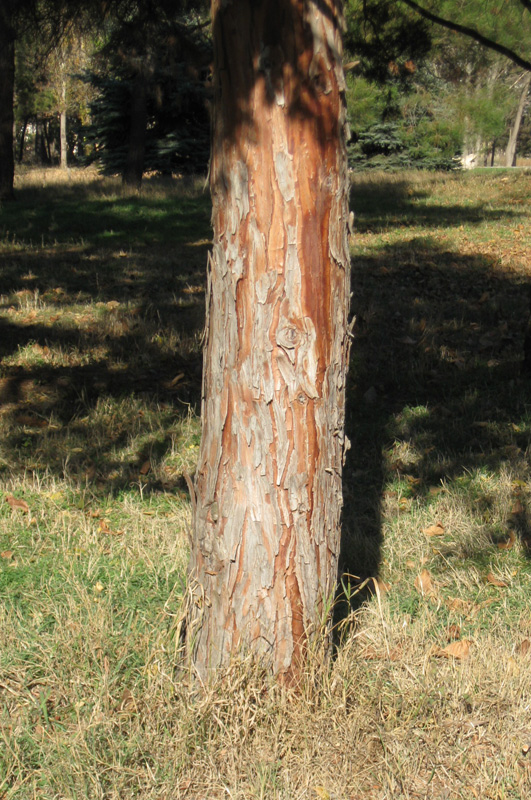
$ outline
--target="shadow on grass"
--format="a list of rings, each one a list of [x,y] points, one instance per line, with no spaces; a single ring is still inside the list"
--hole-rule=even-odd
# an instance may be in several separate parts
[[[94,183],[19,190],[17,202],[0,210],[0,419],[3,429],[1,461],[8,470],[37,467],[57,475],[77,470],[81,478],[96,471],[95,481],[120,473],[107,487],[114,492],[125,488],[146,459],[160,463],[174,440],[166,433],[199,406],[201,378],[201,335],[204,325],[204,294],[206,259],[210,235],[210,202],[208,196],[187,187],[147,185],[145,195],[123,195],[106,184]],[[131,435],[128,425],[136,429],[137,447],[125,464],[116,454],[125,450]],[[154,432],[153,416],[162,408],[163,428]],[[145,479],[150,488],[157,484],[153,479]],[[116,409],[122,403],[123,419]]]
[[[29,465],[31,453],[39,453],[38,467],[61,475],[66,461],[86,476],[95,465],[100,476],[121,473],[108,490],[119,491],[139,472],[143,459],[162,460],[173,446],[168,431],[174,421],[198,406],[201,376],[200,334],[204,321],[203,285],[208,244],[210,205],[206,196],[166,188],[138,196],[109,195],[90,185],[79,187],[35,189],[19,192],[19,202],[2,210],[0,226],[5,241],[0,251],[0,413],[6,428],[2,452],[5,465]],[[363,579],[379,574],[382,493],[393,477],[410,479],[410,496],[427,495],[441,484],[479,466],[496,468],[506,460],[527,478],[526,451],[530,443],[531,413],[528,401],[530,384],[519,372],[528,309],[524,280],[503,272],[485,256],[443,250],[427,237],[412,237],[353,260],[353,311],[357,317],[348,392],[347,429],[352,445],[344,475],[344,528],[340,570]],[[423,189],[397,180],[363,186],[363,204],[357,203],[357,226],[393,229],[397,215],[412,225],[457,226],[467,221],[512,219],[512,212],[478,205],[423,205]],[[133,398],[166,420],[157,434],[140,406],[121,418],[107,403]],[[125,468],[115,453],[126,448],[132,425],[137,427],[139,444]],[[524,508],[515,527],[523,541],[530,541],[528,515]],[[403,460],[402,449],[417,453],[413,461]]]
[[[353,258],[353,313],[356,317],[348,386],[347,432],[352,443],[344,473],[344,505],[340,576],[356,590],[365,579],[379,575],[382,538],[382,506],[386,493],[395,494],[397,485],[408,500],[429,503],[445,482],[461,480],[473,503],[489,503],[489,497],[474,495],[470,474],[477,469],[496,471],[505,465],[522,484],[531,478],[528,455],[531,444],[531,380],[522,372],[523,346],[529,315],[529,277],[502,269],[494,258],[479,253],[463,254],[435,243],[430,237],[411,234],[397,244],[382,243]],[[358,212],[357,223],[363,231],[371,218],[376,227],[393,228],[383,218],[391,206],[411,222],[426,220],[425,207],[418,210],[408,207],[412,197],[405,184],[375,184]],[[508,521],[524,544],[524,552],[531,558],[531,527],[523,489],[520,512]],[[470,212],[456,207],[444,208],[445,224],[458,226]],[[477,221],[490,217],[502,220],[505,213],[476,208]],[[351,604],[357,608],[366,597],[370,587],[354,596]],[[493,536],[493,551],[506,532]],[[381,207],[382,218],[375,218],[376,207]]]
[[[386,180],[379,175],[377,180],[371,181],[368,173],[368,179],[362,182],[359,199],[353,191],[352,204],[357,215],[356,224],[357,231],[361,233],[369,231],[384,231],[403,226],[427,226],[433,230],[504,220],[509,221],[520,216],[518,210],[492,208],[490,204],[479,199],[475,202],[457,202],[453,204],[444,204],[429,202],[431,194],[422,184],[418,185],[408,179],[390,178]],[[490,176],[484,179],[489,180]]]

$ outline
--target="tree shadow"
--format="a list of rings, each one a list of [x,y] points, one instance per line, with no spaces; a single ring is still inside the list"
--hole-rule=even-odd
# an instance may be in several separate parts
[[[204,296],[206,253],[210,239],[209,198],[185,187],[151,187],[147,181],[147,196],[111,193],[109,181],[90,184],[20,190],[17,203],[4,210],[0,222],[4,237],[0,252],[0,414],[4,433],[0,455],[0,469],[34,468],[55,475],[72,474],[82,482],[102,483],[107,491],[118,492],[136,479],[143,464],[150,459],[150,477],[145,479],[148,491],[157,487],[152,470],[175,444],[175,431],[199,405],[202,367],[201,336],[204,325]],[[125,459],[117,453],[126,450],[134,429],[139,446]],[[160,409],[162,428],[154,434],[152,417]],[[150,221],[147,228],[138,227],[141,218]],[[179,475],[165,483],[180,485]],[[123,419],[114,409],[123,406]]]
[[[528,456],[531,445],[531,382],[522,367],[529,312],[529,276],[501,268],[496,257],[482,253],[464,253],[443,245],[428,235],[418,235],[414,225],[426,225],[426,212],[414,206],[415,192],[408,189],[407,180],[387,185],[385,180],[357,199],[358,226],[362,231],[374,225],[392,230],[394,223],[386,219],[388,197],[401,198],[395,209],[411,222],[411,230],[395,244],[383,239],[352,259],[352,310],[356,318],[348,384],[346,429],[352,444],[344,471],[343,488],[345,497],[339,575],[351,598],[351,607],[358,608],[372,588],[370,581],[360,593],[357,589],[380,572],[382,537],[382,505],[393,490],[393,482],[407,480],[411,497],[428,499],[446,482],[460,479],[477,468],[498,469],[505,464],[517,481],[530,479]],[[526,557],[531,558],[531,532],[526,489],[520,492],[516,514],[507,514],[507,525],[521,540]],[[458,226],[470,212],[470,206],[443,208],[447,225]],[[512,213],[478,206],[472,211],[476,220],[511,218]],[[507,538],[507,532],[492,531],[493,551]],[[346,612],[345,604],[338,603],[338,619]],[[382,198],[380,219],[376,214],[379,192]],[[488,496],[474,497],[474,502],[489,503]],[[437,218],[436,206],[429,211]]]

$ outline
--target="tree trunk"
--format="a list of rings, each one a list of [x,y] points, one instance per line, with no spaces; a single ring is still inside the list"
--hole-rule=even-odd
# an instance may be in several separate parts
[[[516,166],[516,154],[518,137],[525,108],[527,97],[531,83],[531,71],[525,77],[518,107],[516,115],[510,130],[509,138],[506,151],[506,166],[511,167]]]
[[[41,118],[36,118],[36,125],[35,148],[35,158],[38,163],[43,164],[49,163],[49,152],[47,143],[46,128],[46,121]]]
[[[15,67],[15,38],[6,4],[0,3],[0,201],[12,200],[14,196],[13,188],[14,176],[14,151],[13,132],[14,116],[13,112]]]
[[[18,153],[18,162],[20,165],[23,161],[25,144],[25,138],[27,129],[28,121],[28,117],[25,117],[23,123],[22,131],[21,132]]]
[[[50,126],[48,120],[43,120],[43,139],[44,151],[43,149],[44,157],[44,163],[51,164],[52,162],[52,156],[55,150],[55,144],[50,135]]]
[[[296,682],[310,636],[325,622],[336,584],[342,500],[342,467],[348,443],[344,434],[345,380],[348,362],[349,255],[347,241],[348,207],[345,88],[341,59],[341,0],[262,0],[261,4],[248,0],[213,0],[214,66],[213,143],[210,180],[213,203],[214,248],[209,264],[202,414],[202,438],[196,477],[196,504],[190,578],[193,599],[188,616],[187,641],[197,672],[206,680],[214,669],[249,651],[285,682]]]
[[[122,178],[123,184],[127,186],[140,187],[144,170],[147,121],[147,80],[145,68],[141,64],[133,81],[130,114],[130,125],[127,157]]]
[[[66,170],[67,168],[67,116],[66,93],[66,86],[65,69],[64,64],[61,64],[61,100],[60,123],[60,168]]]

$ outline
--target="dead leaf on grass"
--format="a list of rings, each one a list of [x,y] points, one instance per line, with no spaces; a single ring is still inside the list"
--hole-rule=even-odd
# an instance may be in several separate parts
[[[371,578],[370,580],[374,588],[374,590],[382,594],[389,592],[391,588],[391,584],[385,583],[382,579],[378,578]]]
[[[30,414],[20,414],[15,417],[15,421],[19,424],[28,427],[39,428],[43,428],[48,426],[48,421]]]
[[[491,585],[501,588],[507,588],[508,584],[502,580],[498,578],[491,572],[487,575],[486,580]]]
[[[332,796],[324,786],[315,786],[313,790],[314,790],[315,794],[321,799],[319,800],[332,800]]]
[[[525,639],[518,645],[517,650],[517,652],[519,656],[525,657],[529,651],[531,647],[531,643],[529,639]]]
[[[137,710],[137,705],[132,693],[127,687],[123,691],[120,701],[116,707],[116,711],[119,713],[133,712]]]
[[[461,631],[460,626],[455,624],[451,624],[448,628],[447,634],[447,638],[449,642],[459,640],[461,635]]]
[[[416,577],[414,585],[418,592],[423,596],[432,596],[436,594],[436,591],[430,574],[427,569],[423,569],[421,573]]]
[[[515,544],[516,540],[516,535],[514,531],[510,529],[509,534],[509,538],[507,541],[498,543],[498,549],[503,550],[507,550],[512,549]]]
[[[151,469],[151,462],[147,459],[142,465],[139,470],[139,473],[143,475],[147,475]]]
[[[463,640],[453,641],[444,648],[436,647],[432,650],[432,655],[436,657],[451,658],[461,660],[468,658],[472,641],[464,639]]]
[[[444,535],[445,529],[441,522],[436,522],[435,524],[430,526],[422,531],[425,535],[429,537],[440,536]]]
[[[109,528],[105,520],[102,520],[98,527],[98,533],[107,535],[112,536],[119,536],[123,535],[123,530],[115,531]]]
[[[523,505],[520,500],[516,500],[511,510],[511,515],[519,515],[523,514],[525,510]]]
[[[29,506],[26,501],[16,498],[11,495],[6,495],[5,499],[13,510],[18,509],[22,511],[29,514],[30,510]]]
[[[14,555],[14,551],[8,550],[0,552],[0,557],[6,560],[10,560],[12,559]]]
[[[465,614],[469,613],[473,606],[473,603],[470,601],[464,600],[460,598],[448,598],[445,602],[448,608],[453,611],[457,611]]]

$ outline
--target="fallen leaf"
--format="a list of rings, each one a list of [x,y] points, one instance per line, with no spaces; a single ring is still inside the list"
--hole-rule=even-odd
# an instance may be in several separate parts
[[[0,557],[6,560],[9,560],[13,558],[14,552],[15,551],[7,550],[0,553]]]
[[[438,522],[431,526],[430,526],[422,531],[426,536],[431,537],[436,536],[440,536],[444,535],[445,529],[442,523]]]
[[[500,579],[496,578],[492,572],[490,572],[487,576],[486,581],[490,584],[497,587],[503,588],[507,588],[508,584]]]
[[[505,670],[506,674],[513,676],[517,676],[520,672],[520,668],[517,662],[514,657],[510,656],[506,659]]]
[[[509,538],[507,541],[498,543],[498,549],[503,550],[507,550],[512,549],[516,541],[516,535],[514,531],[510,529],[509,534]]]
[[[428,570],[425,569],[416,577],[414,585],[418,592],[423,596],[435,595],[435,589],[432,581],[431,576]]]
[[[460,626],[455,624],[451,624],[448,628],[447,635],[448,642],[456,640],[460,640],[461,632]]]
[[[439,648],[437,647],[433,650],[432,655],[439,657],[458,659],[460,660],[468,658],[472,641],[463,639],[464,640],[454,641],[443,648]]]
[[[15,498],[11,495],[6,495],[5,499],[13,510],[18,509],[24,512],[29,514],[30,511],[29,506],[25,500]]]
[[[449,598],[446,600],[446,604],[450,610],[459,612],[468,613],[471,609],[473,605],[472,601],[467,601],[460,598]]]
[[[102,583],[98,581],[94,586],[94,591],[98,594],[102,594],[100,593],[104,591],[104,587]]]
[[[529,639],[524,639],[520,644],[517,649],[518,654],[523,657],[526,656],[530,649],[531,645],[531,643]]]
[[[151,469],[151,462],[147,459],[142,465],[139,470],[140,474],[144,475],[148,474]]]
[[[47,427],[49,423],[45,420],[36,416],[28,414],[20,414],[15,417],[15,421],[19,424],[27,427],[42,428]]]
[[[137,705],[135,700],[131,692],[127,687],[123,691],[120,701],[116,707],[117,712],[124,712],[133,711],[137,710]]]
[[[105,520],[102,520],[98,527],[98,533],[99,533],[111,536],[119,536],[123,535],[123,530],[115,531],[109,528]]]
[[[516,500],[511,510],[511,515],[519,515],[523,514],[525,510],[523,505],[520,500]]]

